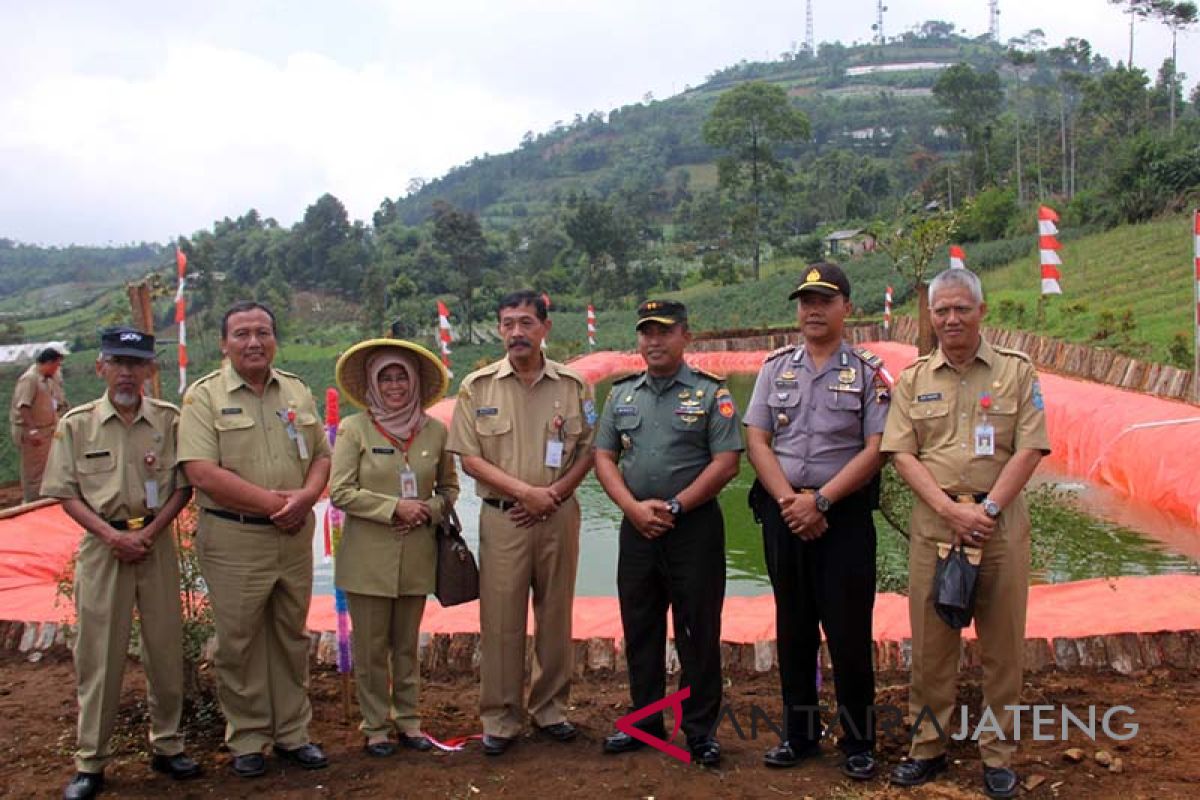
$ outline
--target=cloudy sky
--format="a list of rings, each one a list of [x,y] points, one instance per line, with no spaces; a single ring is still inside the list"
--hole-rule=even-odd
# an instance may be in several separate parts
[[[368,219],[384,197],[401,195],[410,177],[433,178],[479,154],[510,151],[527,130],[544,131],[557,121],[638,101],[649,91],[658,99],[700,83],[714,70],[742,60],[774,59],[804,38],[804,0],[433,0],[212,0],[178,3],[143,0],[5,0],[0,7],[0,236],[44,244],[163,241],[253,208],[290,226],[323,191],[344,200],[354,218]],[[1127,56],[1127,18],[1104,0],[1001,0],[1002,39],[1041,27],[1050,45],[1080,35],[1114,62]],[[887,0],[886,33],[898,33],[930,18],[952,21],[971,36],[987,31],[987,0]],[[814,0],[816,40],[867,41],[875,15],[875,0]],[[1160,24],[1139,23],[1134,61],[1153,73],[1169,51],[1169,36]],[[1180,70],[1200,77],[1199,31],[1180,40]]]

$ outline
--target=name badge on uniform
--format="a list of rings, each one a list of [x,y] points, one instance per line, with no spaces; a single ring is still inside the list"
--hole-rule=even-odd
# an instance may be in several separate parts
[[[553,468],[559,468],[562,466],[564,451],[564,442],[560,439],[555,438],[546,441],[545,466]]]
[[[976,426],[974,439],[975,443],[974,450],[976,456],[991,456],[995,454],[995,428],[989,423],[985,422]]]
[[[614,415],[618,417],[633,416],[637,416],[638,412],[638,407],[633,405],[617,405],[614,410]]]
[[[414,471],[406,464],[400,472],[400,493],[402,498],[407,499],[416,499],[418,496],[418,486],[417,477]]]
[[[381,447],[375,446],[371,448],[372,454],[387,455],[395,455],[395,449],[391,447]]]
[[[476,410],[476,417],[489,416],[496,416],[498,413],[498,407],[481,407]]]

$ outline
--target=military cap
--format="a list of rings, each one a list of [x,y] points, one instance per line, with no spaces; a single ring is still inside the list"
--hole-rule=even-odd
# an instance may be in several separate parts
[[[669,326],[681,323],[686,323],[688,319],[687,310],[684,304],[673,300],[647,300],[640,304],[637,310],[637,321],[634,328],[638,330],[646,323],[654,322]]]
[[[153,359],[155,355],[155,337],[132,328],[125,326],[106,328],[101,335],[101,354],[107,356],[130,357],[144,359]]]
[[[788,300],[793,300],[799,297],[802,293],[810,291],[828,296],[842,294],[846,299],[850,298],[851,291],[849,279],[840,267],[829,263],[822,262],[810,265],[804,279],[789,296]]]

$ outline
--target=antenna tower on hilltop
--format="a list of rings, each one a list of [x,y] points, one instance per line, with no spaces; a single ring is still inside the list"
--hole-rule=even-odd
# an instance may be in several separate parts
[[[813,12],[813,0],[807,0],[806,7],[806,31],[804,48],[808,51],[810,55],[815,55],[815,42]]]
[[[989,33],[990,37],[994,43],[999,43],[1000,39],[999,18],[1000,14],[999,5],[999,0],[989,0]]]
[[[875,39],[876,43],[881,45],[885,43],[883,19],[884,12],[888,11],[888,7],[884,5],[883,0],[877,0],[877,5],[876,22],[872,27],[876,35]]]

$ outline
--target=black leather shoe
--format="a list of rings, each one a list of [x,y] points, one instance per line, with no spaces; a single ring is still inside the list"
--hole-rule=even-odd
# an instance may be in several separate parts
[[[201,766],[195,761],[182,752],[172,755],[155,754],[151,762],[151,768],[155,771],[168,775],[172,778],[178,780],[190,779],[199,776],[201,772]]]
[[[943,754],[930,759],[910,759],[902,762],[894,767],[889,778],[890,783],[894,785],[909,787],[921,785],[931,780],[947,768],[946,756]]]
[[[396,751],[396,744],[388,740],[383,740],[375,743],[368,742],[364,745],[364,749],[367,754],[373,757],[389,757],[395,755]]]
[[[617,731],[606,737],[603,742],[603,752],[607,754],[617,754],[635,751],[646,746],[644,742],[631,736],[623,731]]]
[[[720,745],[714,738],[706,738],[688,744],[691,752],[692,763],[704,767],[715,767],[719,765],[721,757]]]
[[[842,773],[853,780],[864,781],[872,779],[876,774],[878,765],[873,753],[869,751],[862,751],[846,757],[840,768]]]
[[[328,760],[320,747],[313,743],[309,743],[296,748],[286,749],[278,745],[273,746],[274,751],[278,756],[298,765],[304,769],[313,770],[325,768],[328,764]]]
[[[399,736],[399,743],[407,748],[422,752],[430,751],[434,746],[431,740],[426,736],[422,734],[415,734],[411,735],[402,733]]]
[[[495,736],[484,734],[482,738],[482,747],[485,754],[491,756],[498,756],[503,754],[510,747],[514,740],[511,738]]]
[[[559,742],[569,742],[575,739],[578,734],[578,729],[571,723],[567,721],[561,722],[538,728],[539,732]]]
[[[1012,769],[1005,767],[993,768],[985,767],[983,781],[985,793],[991,798],[1011,798],[1017,795],[1019,787],[1019,778]]]
[[[798,749],[789,742],[783,742],[764,753],[763,761],[765,765],[774,768],[788,768],[796,766],[801,760],[818,755],[820,751],[819,746],[811,743]]]
[[[241,777],[246,778],[258,777],[264,774],[266,770],[266,764],[264,756],[260,753],[248,753],[250,754],[235,755],[232,761],[231,767],[234,773]]]
[[[63,792],[63,800],[89,800],[101,792],[104,786],[103,773],[89,773],[77,772]]]

